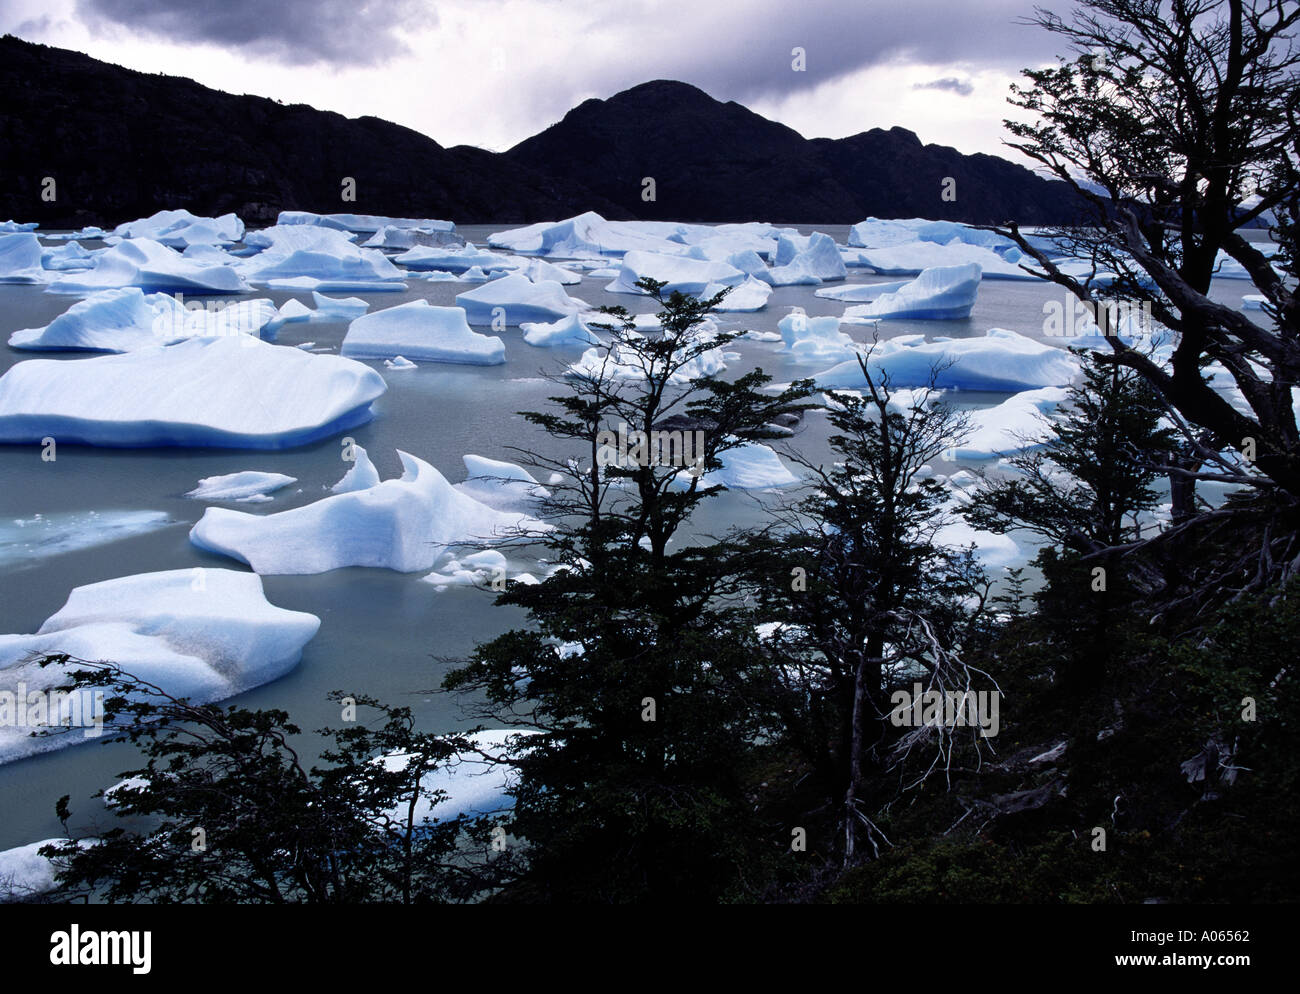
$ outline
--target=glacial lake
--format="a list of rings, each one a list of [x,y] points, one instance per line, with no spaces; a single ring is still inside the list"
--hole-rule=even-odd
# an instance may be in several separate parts
[[[208,504],[182,496],[205,477],[252,469],[287,474],[299,480],[262,504],[223,504],[260,515],[317,501],[347,470],[339,437],[302,448],[275,452],[165,449],[135,450],[62,445],[54,462],[42,461],[40,446],[0,446],[0,632],[32,633],[63,605],[72,587],[129,574],[205,566],[239,570],[247,567],[191,546],[187,533]],[[361,692],[413,708],[424,728],[451,732],[474,726],[460,699],[436,690],[447,670],[476,644],[523,620],[519,612],[493,606],[491,594],[461,587],[438,591],[415,574],[351,567],[320,575],[264,577],[266,598],[277,606],[317,614],[322,626],[293,673],[231,700],[244,707],[283,707],[304,730],[338,723],[338,709],[326,699],[332,689]],[[509,445],[537,449],[549,441],[515,412],[543,408],[556,386],[539,377],[579,358],[581,348],[533,349],[513,326],[501,334],[507,349],[507,364],[487,368],[423,362],[417,370],[389,370],[381,360],[367,362],[387,380],[390,390],[374,404],[374,420],[345,434],[366,448],[384,479],[400,474],[396,448],[429,461],[454,483],[466,477],[461,455],[469,453],[518,462]],[[53,808],[60,795],[70,794],[76,832],[112,827],[116,819],[90,796],[139,763],[137,751],[125,744],[90,742],[0,766],[0,850],[62,834]],[[1058,344],[1042,335],[1045,302],[1064,299],[1062,290],[1049,283],[984,280],[971,318],[957,321],[884,321],[880,338],[914,334],[981,337],[994,326]],[[80,298],[47,293],[41,286],[1,286],[0,331],[6,340],[14,330],[44,326]],[[777,287],[760,313],[718,315],[721,327],[773,331],[792,306],[802,307],[810,316],[843,314],[844,303],[814,296],[815,287]],[[811,375],[827,364],[793,364],[780,344],[740,340],[729,347],[743,358],[728,363],[729,378],[759,366],[780,382]],[[694,525],[700,533],[718,533],[764,516],[755,495],[731,491],[711,501]],[[412,280],[404,293],[329,293],[333,297],[364,296],[373,311],[419,298],[445,306],[474,284]],[[275,341],[288,346],[311,341],[336,353],[347,323],[287,323]],[[86,548],[81,538],[108,533],[114,512],[157,512],[170,523]],[[606,279],[586,279],[566,291],[595,305],[622,305],[635,312],[652,310],[643,298],[605,293]],[[813,414],[789,444],[814,461],[827,459],[824,417]],[[1218,280],[1213,295],[1234,307],[1254,288],[1246,281]],[[1008,394],[962,393],[950,396],[962,405],[984,406],[1005,400]],[[500,227],[464,226],[458,232],[479,246]],[[797,226],[804,234],[820,229],[845,244],[849,226]],[[21,353],[0,347],[0,373],[35,353]],[[311,305],[310,294],[254,290],[279,305],[294,296]],[[850,269],[849,284],[896,281]],[[842,330],[866,342],[872,329],[845,325]],[[41,358],[75,359],[86,354],[44,353]],[[935,466],[947,474],[977,463]],[[536,570],[535,563],[519,560],[511,566]]]

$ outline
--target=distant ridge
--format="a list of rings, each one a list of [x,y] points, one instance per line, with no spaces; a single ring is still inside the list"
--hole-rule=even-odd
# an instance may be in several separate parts
[[[208,216],[234,211],[251,224],[271,223],[281,209],[447,218],[462,223],[517,223],[558,219],[592,209],[611,219],[854,223],[866,217],[925,217],[982,222],[1015,219],[1028,224],[1070,220],[1073,214],[1063,187],[1003,159],[924,144],[906,129],[874,130],[842,140],[806,139],[791,129],[683,83],[657,80],[574,108],[558,123],[502,154],[463,145],[446,149],[428,136],[373,117],[349,119],[333,112],[210,89],[188,79],[147,74],[101,62],[83,54],[3,36],[0,50],[0,220],[37,221],[46,228],[109,224],[180,206]],[[344,202],[340,196],[343,177],[356,179],[357,200]],[[939,197],[945,176],[956,180],[956,202]],[[53,202],[40,198],[45,176],[56,182]],[[655,179],[655,200],[642,200],[643,178]]]

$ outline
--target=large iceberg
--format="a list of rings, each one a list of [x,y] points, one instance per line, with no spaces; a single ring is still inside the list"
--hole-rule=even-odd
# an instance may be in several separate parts
[[[366,489],[335,494],[305,506],[264,516],[210,506],[190,533],[191,541],[198,547],[248,563],[258,574],[316,574],[347,566],[379,567],[405,572],[431,569],[439,558],[455,545],[484,542],[546,527],[526,516],[498,511],[457,490],[434,467],[398,449],[404,472],[402,478],[386,480]]]
[[[677,254],[684,251],[682,244],[668,240],[677,229],[674,225],[650,222],[611,222],[594,212],[587,212],[572,218],[555,222],[543,222],[492,234],[488,238],[489,246],[524,254],[544,255],[561,258],[587,258],[603,255],[619,255],[636,250],[670,254]]]
[[[309,277],[319,281],[342,282],[400,282],[403,272],[380,251],[357,246],[348,234],[333,228],[310,225],[277,225],[258,232],[257,243],[265,245],[261,252],[240,262],[238,268],[244,277],[253,282],[264,283],[298,277]]]
[[[44,328],[18,330],[9,337],[9,345],[15,348],[33,350],[81,350],[111,352],[127,352],[151,346],[171,344],[188,338],[247,335],[257,335],[276,318],[276,309],[268,299],[242,299],[222,305],[186,306],[174,296],[161,293],[147,295],[138,286],[98,291],[75,304]]]
[[[253,574],[222,569],[193,568],[122,577],[74,588],[64,606],[33,635],[0,635],[0,695],[51,691],[68,682],[69,673],[80,667],[76,660],[109,662],[177,697],[188,697],[192,703],[216,702],[281,677],[296,665],[307,642],[316,634],[320,623],[315,615],[278,608],[266,601],[261,579]],[[83,719],[96,713],[93,687],[68,694],[63,719],[71,719],[71,725],[50,735],[30,736],[41,721],[26,708],[26,722],[0,722],[0,763],[96,738],[94,726]],[[74,657],[72,662],[40,667],[31,656],[61,653]],[[61,716],[48,712],[43,721],[56,725]]]
[[[661,292],[668,294],[675,291],[687,294],[700,294],[710,285],[736,286],[746,281],[746,274],[728,263],[699,260],[677,255],[669,255],[640,251],[630,251],[624,255],[618,277],[607,286],[606,290],[611,293],[644,294],[643,290],[636,286],[637,280],[650,278],[666,283]]]
[[[152,239],[141,237],[125,240],[96,255],[92,269],[64,277],[51,284],[50,289],[56,292],[80,292],[132,286],[150,290],[176,290],[207,294],[247,292],[249,287],[232,265],[209,261],[196,261]]]
[[[914,280],[882,294],[869,303],[848,308],[843,316],[846,322],[874,321],[881,319],[924,319],[947,320],[968,318],[975,303],[981,280],[981,270],[978,264],[970,264],[953,267],[938,267],[925,270]]]
[[[837,245],[828,235],[815,231],[811,236],[785,235],[778,239],[774,265],[770,272],[771,280],[775,286],[819,283],[844,279],[848,273]]]
[[[495,321],[508,326],[516,326],[525,323],[550,322],[589,309],[585,302],[568,296],[561,284],[553,281],[533,282],[521,274],[514,273],[489,282],[457,295],[454,302],[465,310],[468,323],[475,325],[492,325]]]
[[[387,387],[379,373],[353,360],[269,344],[249,336],[192,339],[173,346],[152,346],[125,354],[72,360],[32,359],[14,365],[0,380],[0,443],[37,443],[48,437],[64,442],[120,447],[187,446],[276,449],[308,444],[371,419],[370,405]]]
[[[42,263],[43,249],[36,235],[24,232],[9,234],[0,234],[0,284],[32,284],[44,282],[47,276]]]
[[[419,229],[434,231],[452,231],[456,228],[454,222],[444,220],[403,218],[344,213],[320,214],[307,211],[281,211],[277,219],[277,225],[282,226],[296,225],[324,227],[336,230],[363,233],[376,232],[384,228]]]
[[[236,214],[230,213],[217,218],[197,216],[184,209],[172,210],[162,210],[149,217],[119,224],[114,230],[114,234],[123,238],[148,238],[169,246],[181,248],[198,244],[216,245],[238,242],[244,237],[244,224]]]
[[[1078,372],[1077,361],[1068,351],[1038,342],[1010,330],[992,328],[985,337],[961,339],[941,338],[927,344],[920,335],[903,336],[878,343],[870,354],[869,367],[875,375],[885,374],[894,388],[930,386],[933,377],[938,388],[998,392],[1012,392],[1069,384]],[[866,385],[857,360],[841,363],[816,375],[814,379],[820,387],[834,389],[859,389]]]
[[[505,363],[505,346],[501,339],[480,334],[470,328],[463,307],[435,307],[423,298],[359,317],[351,323],[340,349],[341,355],[365,358],[390,358],[400,354],[406,359],[480,365],[491,365]]]
[[[414,270],[434,270],[460,274],[475,267],[485,273],[511,271],[521,268],[519,261],[507,256],[479,249],[472,245],[458,246],[416,246],[394,257],[392,261]]]

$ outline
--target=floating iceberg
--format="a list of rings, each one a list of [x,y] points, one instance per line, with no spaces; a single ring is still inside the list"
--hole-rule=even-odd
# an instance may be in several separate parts
[[[342,213],[322,215],[307,211],[281,211],[277,219],[277,226],[299,225],[324,227],[336,230],[363,233],[376,232],[386,228],[415,229],[450,232],[456,228],[454,222],[434,219],[418,219]]]
[[[558,282],[562,285],[576,285],[581,283],[581,275],[541,259],[535,258],[528,261],[518,272],[535,282],[550,281]]]
[[[255,335],[274,323],[276,313],[273,303],[266,299],[237,300],[221,306],[211,302],[201,307],[193,303],[188,307],[175,297],[162,293],[146,295],[138,286],[97,292],[75,304],[44,328],[19,330],[10,336],[9,343],[13,348],[33,350],[80,350],[110,352],[128,352],[152,346],[170,344],[190,338]]]
[[[961,266],[973,263],[980,266],[983,279],[1038,280],[1017,265],[1019,254],[1004,256],[986,247],[958,241],[941,244],[928,241],[916,241],[878,248],[865,249],[859,252],[860,264],[885,275],[917,275],[929,268]]]
[[[258,243],[266,246],[260,253],[240,261],[238,268],[246,280],[259,283],[298,277],[310,277],[318,281],[341,282],[400,282],[404,272],[397,267],[379,250],[362,248],[353,243],[350,236],[336,229],[309,225],[278,225],[258,232]]]
[[[18,233],[35,231],[39,226],[39,222],[30,222],[22,223],[10,220],[4,222],[0,222],[0,234]]]
[[[586,324],[577,313],[554,322],[546,323],[525,323],[520,326],[527,344],[538,347],[550,347],[600,344],[601,340]]]
[[[41,263],[44,269],[50,271],[81,271],[92,267],[96,256],[102,253],[104,249],[98,249],[93,252],[87,250],[77,241],[73,240],[59,246],[42,247]]]
[[[852,226],[846,243],[851,247],[878,248],[903,244],[919,240],[918,231],[930,222],[926,219],[884,220],[873,218],[872,217]]]
[[[311,323],[326,322],[351,321],[366,313],[370,306],[368,302],[357,297],[339,298],[329,297],[313,289],[312,294],[315,310],[293,297],[284,303],[276,314],[272,324],[276,328],[286,323],[305,322]]]
[[[728,312],[756,312],[766,307],[772,288],[769,284],[750,276],[742,283],[734,287],[716,308],[719,313]],[[722,284],[708,284],[700,294],[702,299],[710,299],[723,289]]]
[[[307,642],[316,634],[320,623],[315,615],[275,607],[266,600],[259,576],[221,569],[194,568],[122,577],[73,589],[65,605],[33,635],[0,635],[0,691],[49,691],[68,682],[68,674],[80,666],[75,660],[107,661],[177,697],[188,697],[192,703],[216,702],[281,677],[296,665]],[[93,689],[72,692],[67,700],[75,725],[47,736],[30,737],[35,722],[0,725],[0,763],[95,738],[95,729],[74,721],[77,711],[84,717],[95,714]],[[42,668],[27,658],[32,654],[68,653],[74,661]]]
[[[363,247],[396,250],[405,250],[420,245],[430,246],[441,245],[462,245],[465,241],[448,230],[441,230],[425,227],[406,228],[397,226],[383,226],[363,243]]]
[[[880,342],[872,352],[868,366],[874,373],[887,375],[893,388],[928,387],[934,372],[938,388],[999,392],[1013,392],[1068,384],[1078,372],[1077,361],[1068,351],[1040,343],[1010,330],[992,329],[982,338],[955,339],[943,338],[926,344],[920,336],[905,336]],[[813,377],[820,387],[833,389],[857,389],[865,385],[861,369],[855,360],[841,363]]]
[[[795,360],[809,362],[846,361],[857,355],[860,350],[856,343],[847,335],[839,331],[840,319],[834,316],[808,317],[803,311],[795,311],[778,321],[779,334]]]
[[[729,489],[753,490],[787,486],[798,483],[800,479],[784,465],[775,451],[768,446],[755,442],[748,442],[719,455],[722,468],[704,474],[699,484],[703,487],[721,485]]]
[[[963,460],[988,460],[1036,447],[1040,439],[1048,434],[1048,421],[1044,416],[1055,410],[1068,396],[1068,391],[1057,386],[1019,392],[1002,403],[991,408],[968,412],[972,430],[966,439],[951,450],[948,457]]]
[[[339,494],[356,492],[370,489],[380,483],[380,477],[377,469],[362,446],[352,445],[352,465],[341,479],[330,488],[332,493]]]
[[[236,214],[230,213],[217,218],[197,216],[184,209],[159,211],[150,217],[120,224],[114,230],[114,234],[123,238],[147,238],[169,246],[182,248],[191,245],[204,244],[208,245],[231,244],[240,241],[244,236],[244,224]]]
[[[69,360],[32,359],[14,365],[0,380],[0,443],[37,443],[48,436],[62,442],[121,447],[185,446],[278,449],[307,444],[371,419],[370,404],[387,389],[380,374],[352,360],[268,344],[250,336],[193,339],[173,346],[151,346],[128,354]]]
[[[848,273],[837,245],[827,234],[816,232],[806,238],[796,235],[783,236],[778,240],[776,253],[770,275],[773,284],[777,286],[817,283],[844,279]]]
[[[497,319],[507,327],[530,323],[550,322],[589,309],[585,302],[569,297],[560,284],[552,281],[534,283],[525,276],[515,273],[497,279],[456,296],[456,304],[464,308],[468,322],[473,325],[492,324]]]
[[[56,292],[78,292],[134,286],[149,290],[179,290],[206,294],[246,292],[250,289],[232,265],[196,261],[154,240],[142,237],[123,241],[96,255],[93,267],[87,271],[67,276],[52,283],[50,289]]]
[[[416,824],[450,821],[462,816],[469,819],[487,817],[513,809],[514,800],[510,793],[519,778],[514,766],[497,760],[516,755],[528,737],[539,733],[532,729],[482,730],[466,736],[472,746],[421,778],[421,788],[430,795],[444,795],[436,805],[422,794],[410,810],[404,807],[390,812],[390,817],[401,823],[411,816]],[[409,762],[409,756],[394,752],[379,758],[387,771],[400,772]]]
[[[363,490],[332,495],[305,506],[261,517],[223,508],[209,508],[190,532],[191,541],[198,547],[248,563],[258,574],[315,574],[347,566],[379,567],[404,572],[427,570],[452,547],[515,534],[519,529],[536,530],[546,526],[525,516],[497,511],[456,490],[435,467],[398,449],[405,473],[400,479],[387,480]]]
[[[511,271],[521,268],[519,261],[507,256],[479,249],[472,245],[456,247],[417,246],[393,258],[394,262],[414,270],[435,270],[460,274],[474,267],[486,273],[494,272]]]
[[[351,323],[340,349],[342,355],[366,358],[390,358],[399,354],[408,359],[478,365],[492,365],[505,363],[505,346],[500,338],[487,336],[474,332],[467,323],[465,308],[432,306],[426,299],[420,299],[362,316]]]
[[[525,510],[551,494],[525,468],[516,464],[471,454],[462,456],[467,472],[467,480],[455,486],[457,490],[488,506],[501,510]]]
[[[10,234],[0,234],[0,284],[32,284],[44,282],[48,278],[42,263],[43,249],[36,235],[23,232]]]
[[[666,255],[641,251],[630,251],[624,255],[618,277],[605,288],[609,293],[645,294],[636,284],[641,278],[650,278],[666,283],[662,290],[665,295],[675,291],[689,294],[700,294],[711,284],[735,286],[745,281],[747,275],[726,262],[712,262],[675,255]]]
[[[844,315],[844,321],[852,323],[867,320],[873,322],[878,319],[921,319],[948,320],[968,318],[975,303],[981,280],[981,270],[977,264],[971,263],[963,266],[930,268],[924,271],[914,280],[894,290],[882,294],[870,303],[848,308]]]
[[[636,250],[670,254],[677,254],[684,250],[680,244],[670,241],[669,236],[676,226],[643,222],[611,222],[594,212],[587,212],[572,218],[555,222],[543,222],[493,234],[488,237],[488,245],[522,254],[541,255],[562,258],[580,258],[604,255],[619,255]]]
[[[189,498],[210,501],[240,501],[268,499],[270,493],[296,482],[296,478],[282,474],[256,471],[243,471],[234,473],[203,478],[198,481],[198,486],[184,495]]]
[[[619,345],[588,348],[576,363],[570,365],[564,374],[568,377],[596,381],[615,379],[644,379],[649,359],[629,346]],[[669,382],[676,384],[688,383],[692,380],[715,376],[726,368],[725,356],[721,348],[711,348],[700,353],[688,362],[683,363],[669,378]],[[682,356],[680,349],[673,357],[677,362]]]

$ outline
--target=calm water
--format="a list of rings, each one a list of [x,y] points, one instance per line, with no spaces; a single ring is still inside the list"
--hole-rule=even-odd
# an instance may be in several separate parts
[[[42,462],[38,446],[0,446],[0,530],[16,519],[130,510],[162,512],[172,524],[96,547],[41,555],[0,567],[0,632],[30,633],[62,606],[71,587],[128,574],[200,566],[242,569],[241,563],[201,552],[188,542],[188,530],[208,505],[182,497],[202,477],[253,469],[297,476],[299,483],[276,493],[273,504],[231,505],[259,513],[280,511],[319,499],[347,470],[337,439],[284,452],[117,450],[61,445],[55,463]],[[455,588],[439,593],[414,574],[355,568],[314,576],[274,576],[263,579],[271,603],[319,615],[322,627],[292,674],[233,700],[244,707],[283,707],[306,730],[337,722],[337,710],[325,697],[334,688],[362,692],[414,708],[426,728],[455,731],[471,725],[456,698],[434,691],[453,660],[521,619],[515,611],[492,607],[490,594]],[[390,388],[374,406],[375,420],[347,433],[366,448],[384,478],[399,474],[397,447],[427,460],[454,482],[464,479],[463,453],[519,461],[507,446],[544,447],[548,441],[515,413],[543,407],[554,386],[538,377],[578,357],[581,349],[532,349],[515,327],[504,332],[508,362],[495,368],[424,364],[414,371],[392,371],[372,360]],[[53,812],[57,797],[70,793],[79,831],[113,822],[91,795],[137,763],[134,748],[91,743],[0,766],[0,850],[61,833]],[[882,337],[919,333],[977,337],[998,326],[1041,338],[1044,302],[1062,296],[1050,283],[985,281],[970,320],[946,322],[894,321],[881,325]],[[45,293],[42,287],[0,286],[0,333],[45,325],[80,298]],[[722,326],[770,331],[795,304],[813,315],[842,313],[843,303],[816,298],[811,287],[776,288],[762,313],[721,316]],[[782,382],[820,369],[786,362],[778,345],[741,341],[731,347],[744,358],[728,364],[729,377],[759,366]],[[711,502],[697,523],[700,533],[717,533],[761,517],[753,497],[731,492]],[[446,306],[471,284],[413,280],[407,292],[368,294],[372,311],[418,298]],[[288,345],[309,341],[338,350],[346,323],[284,325],[277,342]],[[640,298],[604,293],[605,279],[587,279],[567,292],[595,304],[620,304],[633,311],[652,309]],[[792,444],[812,459],[825,458],[823,420],[813,415]],[[1242,281],[1220,281],[1214,295],[1235,306],[1252,287]],[[31,355],[0,347],[0,373]],[[482,245],[493,227],[461,227],[464,237]],[[311,306],[310,294],[257,291],[278,305],[295,295]],[[895,279],[850,272],[849,282],[887,282]],[[1007,396],[967,394],[962,402],[994,403]],[[849,227],[817,226],[843,244]],[[845,327],[856,339],[871,331]]]

